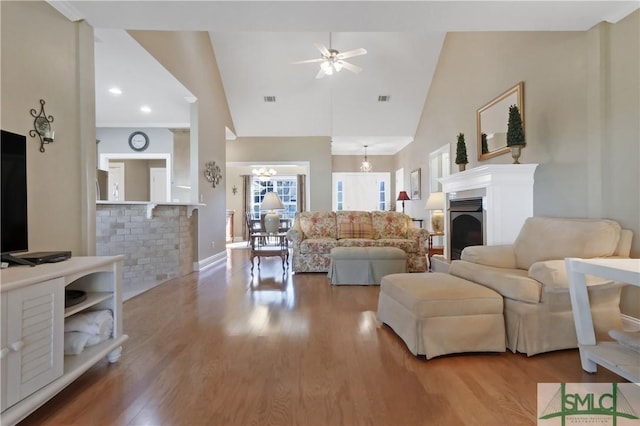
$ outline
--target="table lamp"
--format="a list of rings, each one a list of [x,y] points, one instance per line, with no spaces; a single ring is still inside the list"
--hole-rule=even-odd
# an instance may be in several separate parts
[[[397,201],[402,201],[402,211],[404,214],[405,210],[405,206],[404,202],[407,200],[410,200],[410,198],[407,193],[406,191],[400,191],[398,197],[397,196]]]
[[[269,234],[274,234],[278,233],[280,226],[280,219],[279,215],[274,211],[284,209],[284,205],[278,195],[274,192],[268,192],[264,197],[260,207],[261,210],[266,210],[270,211],[265,215],[264,221],[265,231]]]
[[[431,222],[433,233],[440,233],[444,232],[444,216],[443,212],[444,206],[444,192],[434,192],[430,194],[425,207],[425,210],[432,210]]]

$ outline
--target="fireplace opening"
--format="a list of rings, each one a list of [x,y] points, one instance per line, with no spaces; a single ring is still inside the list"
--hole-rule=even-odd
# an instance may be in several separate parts
[[[480,245],[484,245],[484,230],[482,204],[482,198],[473,198],[475,199],[454,200],[450,200],[449,216],[450,220],[451,243],[450,246],[450,259],[455,260],[460,259],[462,251],[466,246]]]

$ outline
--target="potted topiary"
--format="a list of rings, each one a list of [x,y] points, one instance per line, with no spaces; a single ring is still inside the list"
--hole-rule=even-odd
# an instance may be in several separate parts
[[[507,134],[507,146],[511,148],[512,156],[514,160],[513,164],[519,164],[519,158],[521,154],[521,148],[526,145],[521,116],[518,107],[512,104],[509,108],[509,114]]]
[[[486,154],[489,153],[488,143],[487,138],[487,134],[483,132],[481,134],[481,146],[482,154]]]
[[[459,171],[464,171],[468,162],[466,148],[464,134],[460,132],[457,137],[456,159],[455,162],[459,167]]]

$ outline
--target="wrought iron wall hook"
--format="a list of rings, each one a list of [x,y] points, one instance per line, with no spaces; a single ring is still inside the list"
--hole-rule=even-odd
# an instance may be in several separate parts
[[[34,129],[29,131],[29,135],[34,138],[38,136],[41,144],[40,148],[40,152],[45,152],[44,144],[52,143],[54,140],[54,132],[51,127],[51,123],[55,120],[52,115],[47,116],[44,110],[45,101],[40,98],[40,103],[41,107],[39,112],[35,109],[31,109],[30,113],[34,119],[34,124],[33,122]]]

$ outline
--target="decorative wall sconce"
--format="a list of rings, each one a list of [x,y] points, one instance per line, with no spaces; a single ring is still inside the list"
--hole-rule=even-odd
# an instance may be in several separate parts
[[[207,181],[211,183],[214,189],[222,180],[221,170],[219,166],[214,163],[216,161],[206,162],[204,174]]]
[[[31,109],[30,113],[34,119],[34,129],[29,131],[29,135],[34,138],[38,135],[41,145],[39,151],[45,153],[44,144],[52,143],[54,140],[54,132],[51,127],[51,123],[55,120],[52,115],[47,116],[44,110],[45,101],[41,99],[39,104],[41,105],[39,113],[35,109]]]
[[[235,184],[232,188],[232,191],[233,195],[236,195],[238,191],[238,189],[236,185]]]

